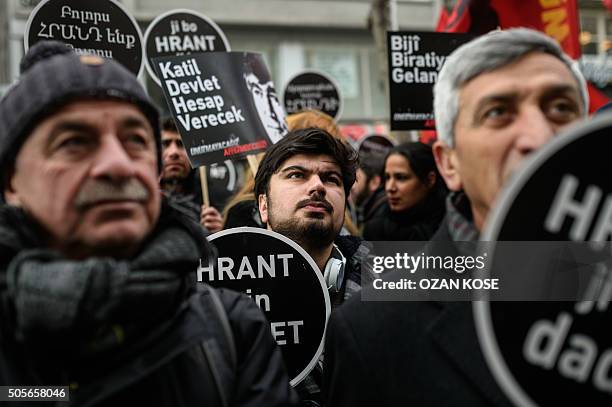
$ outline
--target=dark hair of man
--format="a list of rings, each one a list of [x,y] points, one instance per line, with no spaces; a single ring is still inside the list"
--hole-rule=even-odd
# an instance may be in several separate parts
[[[162,120],[162,130],[170,132],[179,133],[179,132],[173,117],[169,116],[171,117],[167,117]]]
[[[270,180],[273,174],[279,171],[283,163],[288,159],[298,154],[315,155],[325,154],[331,156],[340,168],[346,197],[348,197],[351,187],[355,181],[358,162],[358,156],[354,149],[344,142],[321,129],[313,128],[291,131],[282,139],[267,151],[260,165],[255,178],[255,197],[264,194],[268,194]]]
[[[388,159],[391,155],[398,154],[404,157],[408,162],[413,172],[422,183],[427,184],[429,175],[432,171],[436,177],[436,181],[434,185],[434,189],[439,190],[446,191],[446,186],[438,171],[432,151],[432,146],[418,142],[410,142],[398,145],[390,150],[385,159],[385,166]]]
[[[187,195],[192,194],[195,198],[195,202],[201,205],[202,203],[202,197],[200,184],[199,177],[199,172],[192,169],[184,180],[181,181],[183,189],[183,194]],[[180,135],[174,119],[171,115],[161,120],[161,127],[162,131],[171,132],[176,133]],[[164,187],[164,182],[169,182],[163,179],[159,182],[161,182],[162,187]]]
[[[365,173],[367,182],[374,177],[378,175],[379,176],[384,177],[384,162],[382,157],[378,157],[375,155],[369,154],[371,155],[366,155],[360,156],[359,164],[359,168]]]

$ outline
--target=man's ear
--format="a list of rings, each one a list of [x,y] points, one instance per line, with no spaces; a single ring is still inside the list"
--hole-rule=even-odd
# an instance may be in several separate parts
[[[462,183],[460,171],[460,167],[455,150],[449,147],[444,142],[437,140],[433,146],[433,152],[437,167],[447,186],[452,191],[458,191],[462,189]]]
[[[21,202],[18,194],[14,186],[14,176],[15,172],[12,168],[3,175],[2,184],[4,188],[3,192],[4,196],[5,202],[9,204],[17,207],[21,206]]]
[[[266,196],[265,194],[260,194],[258,197],[258,207],[261,219],[264,224],[268,224],[268,205],[267,201]]]

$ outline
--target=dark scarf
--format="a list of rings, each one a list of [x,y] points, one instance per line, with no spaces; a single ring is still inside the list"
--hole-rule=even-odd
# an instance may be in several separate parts
[[[195,271],[200,258],[210,253],[203,253],[208,247],[202,228],[165,206],[157,226],[136,256],[128,261],[109,258],[91,258],[81,261],[67,260],[58,253],[42,248],[37,227],[20,209],[2,205],[0,213],[0,310],[3,324],[9,324],[7,332],[14,332],[15,340],[32,345],[40,344],[46,348],[69,349],[83,355],[98,353],[112,348],[170,318],[195,285]]]
[[[445,212],[444,199],[442,193],[431,192],[424,200],[408,210],[397,212],[392,211],[387,204],[384,211],[380,216],[371,220],[366,226],[364,233],[364,238],[372,240],[413,241],[427,241],[432,237],[444,217]]]

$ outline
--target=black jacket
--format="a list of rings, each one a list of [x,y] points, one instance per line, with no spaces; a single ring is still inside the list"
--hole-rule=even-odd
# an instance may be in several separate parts
[[[335,407],[384,406],[510,406],[509,402],[493,379],[479,346],[470,302],[368,302],[356,297],[339,306],[331,317],[327,331],[323,389],[326,405]],[[447,225],[444,221],[432,241],[450,241]]]
[[[162,180],[161,184],[162,192],[169,204],[179,211],[191,218],[198,224],[200,220],[200,214],[203,203],[202,190],[201,191],[199,171],[194,169],[190,171],[187,177],[181,182],[178,181],[182,192],[175,192],[171,186],[165,184]],[[215,206],[212,202],[211,206]]]
[[[359,292],[361,289],[362,277],[369,281],[373,278],[373,273],[365,261],[371,250],[370,244],[359,237],[351,236],[338,236],[334,242],[345,257],[346,261],[344,269],[343,283],[338,291],[329,291],[332,308],[332,313],[346,300],[354,296],[359,297]],[[320,390],[322,381],[321,365],[317,365],[313,371],[296,388],[302,400],[302,406],[315,407],[323,405],[323,402]],[[368,269],[361,269],[365,263]]]
[[[256,201],[254,200],[245,200],[237,203],[228,210],[223,229],[228,229],[238,227],[253,227],[264,228],[259,212]]]
[[[387,199],[384,187],[381,186],[377,189],[369,196],[358,210],[358,218],[357,222],[360,227],[372,219],[382,215],[384,212],[387,205]]]
[[[341,292],[341,296],[333,293],[329,295],[333,306],[338,305],[358,293],[361,289],[362,281],[362,277],[368,280],[366,283],[373,279],[374,274],[369,265],[366,261],[372,248],[370,243],[359,237],[353,236],[338,236],[334,242],[346,258],[346,262],[344,274],[344,281]],[[364,265],[369,268],[367,270],[362,268]]]
[[[157,227],[140,252],[132,260],[122,261],[105,258],[92,258],[82,261],[70,261],[44,248],[38,239],[37,227],[19,210],[6,206],[0,208],[0,385],[70,385],[72,405],[117,406],[122,405],[177,406],[205,405],[210,406],[292,406],[298,400],[289,385],[281,354],[270,333],[269,324],[254,302],[245,296],[226,290],[217,290],[221,306],[211,307],[211,290],[194,282],[198,258],[207,256],[203,228],[165,206]]]
[[[364,239],[371,241],[428,241],[434,234],[438,228],[445,214],[445,209],[444,198],[432,192],[425,201],[410,209],[402,212],[392,212],[387,204],[385,204],[381,214],[365,223],[363,235]]]

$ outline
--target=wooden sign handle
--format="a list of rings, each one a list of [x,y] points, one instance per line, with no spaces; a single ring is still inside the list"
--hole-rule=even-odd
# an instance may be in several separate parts
[[[249,155],[246,157],[253,175],[254,178],[258,170],[259,162],[256,155]]]
[[[199,169],[200,179],[202,192],[203,204],[205,207],[209,207],[210,205],[209,193],[208,189],[207,176],[206,166],[200,166]]]

